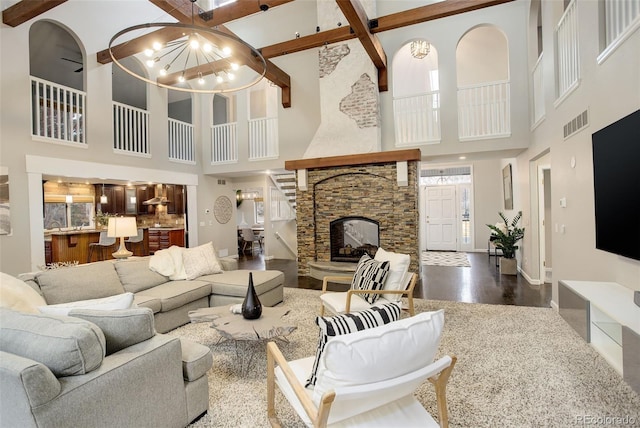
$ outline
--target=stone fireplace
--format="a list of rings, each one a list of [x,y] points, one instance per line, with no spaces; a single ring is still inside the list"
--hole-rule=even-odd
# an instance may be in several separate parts
[[[342,217],[330,222],[330,260],[333,262],[358,262],[361,257],[366,254],[373,258],[379,246],[379,223],[375,220],[364,217]]]
[[[418,272],[419,245],[418,240],[418,192],[420,149],[406,150],[288,161],[284,164],[287,170],[297,170],[297,215],[298,275],[309,276],[309,263],[332,263],[331,226],[338,219],[365,219],[379,226],[378,246],[388,251],[410,254],[411,258],[410,270]]]

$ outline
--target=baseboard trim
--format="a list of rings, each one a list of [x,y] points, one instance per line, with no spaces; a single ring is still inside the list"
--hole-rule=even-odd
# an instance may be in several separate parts
[[[532,279],[524,270],[522,270],[520,266],[518,266],[518,270],[521,274],[527,281],[529,283],[532,285],[542,285],[544,282],[540,280],[536,279]]]
[[[555,301],[551,300],[550,303],[550,307],[557,312],[559,311],[559,307],[557,303]]]

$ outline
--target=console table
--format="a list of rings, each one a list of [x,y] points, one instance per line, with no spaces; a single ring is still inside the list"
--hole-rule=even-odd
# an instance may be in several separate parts
[[[561,280],[559,284],[559,313],[592,347],[598,351],[613,368],[620,373],[628,384],[636,391],[640,393],[640,308],[634,302],[633,290],[612,282],[581,281]]]

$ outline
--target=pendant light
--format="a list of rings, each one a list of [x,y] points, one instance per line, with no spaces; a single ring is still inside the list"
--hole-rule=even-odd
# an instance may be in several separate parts
[[[108,199],[106,195],[104,193],[104,182],[102,185],[102,194],[100,198],[100,202],[101,204],[105,204],[108,203]]]

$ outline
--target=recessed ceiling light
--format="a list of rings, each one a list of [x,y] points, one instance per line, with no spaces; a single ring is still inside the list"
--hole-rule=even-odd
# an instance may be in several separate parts
[[[465,160],[466,158],[466,156],[459,156],[459,160]]]

